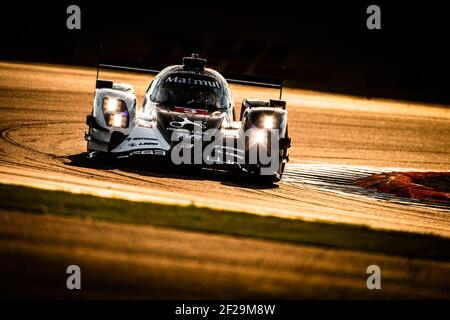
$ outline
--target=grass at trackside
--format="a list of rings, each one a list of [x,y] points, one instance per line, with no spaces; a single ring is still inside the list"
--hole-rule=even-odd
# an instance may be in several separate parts
[[[188,207],[102,198],[88,195],[78,195],[64,192],[43,190],[26,187],[6,185],[0,185],[0,210],[7,211],[41,214],[53,214],[65,216],[135,224],[150,225],[242,236],[323,246],[385,253],[410,257],[435,259],[450,261],[450,239],[433,236],[399,232],[379,231],[360,226],[299,221],[272,217],[265,217],[249,214],[203,208],[192,206]]]

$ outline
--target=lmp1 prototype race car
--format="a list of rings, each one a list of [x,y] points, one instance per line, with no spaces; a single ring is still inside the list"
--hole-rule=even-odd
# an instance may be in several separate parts
[[[291,140],[288,136],[288,127],[286,102],[281,100],[282,84],[231,79],[226,79],[216,71],[205,67],[207,62],[194,54],[190,57],[184,57],[182,65],[170,66],[158,72],[146,91],[141,108],[137,108],[137,100],[133,85],[98,79],[98,70],[92,112],[86,120],[89,129],[85,136],[89,158],[107,157],[120,158],[146,155],[164,157],[171,163],[224,168],[235,168],[261,178],[265,181],[277,182],[281,179],[285,165],[289,160],[288,150],[291,145]],[[229,84],[230,83],[276,88],[280,90],[280,99],[267,100],[243,99],[239,121],[235,120],[236,114]],[[109,64],[99,64],[99,67],[133,70],[138,69]],[[139,69],[140,71],[157,72],[151,70]]]

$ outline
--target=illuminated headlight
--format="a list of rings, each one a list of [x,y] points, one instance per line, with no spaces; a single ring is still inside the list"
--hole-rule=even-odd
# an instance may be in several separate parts
[[[274,124],[274,120],[273,116],[265,116],[263,120],[263,127],[266,129],[272,129]]]
[[[127,108],[125,101],[121,100],[121,99],[105,97],[103,100],[103,112],[106,123],[109,127],[127,128],[129,124],[129,116]]]
[[[120,104],[118,100],[116,99],[107,99],[106,108],[107,111],[112,112],[118,111],[120,107]]]
[[[105,113],[110,112],[108,113],[122,112],[126,111],[126,105],[124,101],[120,99],[112,98],[104,98],[103,101],[103,112]]]
[[[265,131],[263,130],[258,130],[255,132],[254,139],[256,143],[261,144],[265,143],[267,139],[267,135]]]
[[[128,127],[128,115],[127,113],[123,113],[121,114],[111,114],[105,115],[106,123],[107,121],[108,126],[121,128],[125,128]]]

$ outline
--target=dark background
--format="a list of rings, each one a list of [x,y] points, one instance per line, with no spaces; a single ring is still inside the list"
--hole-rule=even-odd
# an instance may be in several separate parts
[[[208,59],[208,64],[224,72],[265,76],[282,77],[288,85],[304,88],[356,94],[368,97],[378,96],[437,102],[450,103],[449,51],[448,47],[450,26],[449,14],[442,2],[397,2],[393,3],[371,2],[299,2],[293,3],[276,1],[268,2],[218,1],[177,3],[170,1],[105,1],[91,2],[73,1],[36,2],[18,1],[0,5],[0,59],[95,66],[99,57],[134,62],[153,68],[179,63],[183,56],[196,52]],[[66,25],[66,9],[72,3],[81,7],[81,30],[67,30]],[[372,3],[381,7],[381,30],[367,30],[366,25],[366,9]]]

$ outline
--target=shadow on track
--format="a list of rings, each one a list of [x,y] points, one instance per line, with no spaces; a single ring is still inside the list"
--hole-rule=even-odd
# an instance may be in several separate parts
[[[166,158],[148,157],[143,156],[119,159],[107,158],[102,158],[88,159],[86,153],[80,153],[66,157],[71,161],[67,165],[71,166],[95,169],[100,170],[108,170],[117,169],[129,173],[138,174],[143,176],[159,178],[172,178],[186,180],[201,180],[218,181],[223,185],[254,189],[271,189],[278,188],[277,184],[264,182],[260,180],[256,177],[245,173],[237,169],[228,171],[219,169],[203,168],[201,166],[185,165],[175,165],[168,163]]]

